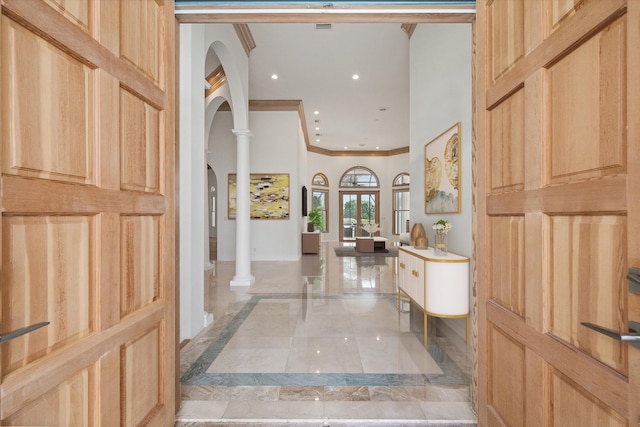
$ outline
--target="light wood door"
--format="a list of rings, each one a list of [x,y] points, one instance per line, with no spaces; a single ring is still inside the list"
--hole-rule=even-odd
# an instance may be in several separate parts
[[[0,424],[5,425],[54,426],[173,425],[175,411],[174,86],[174,20],[171,0],[1,0],[0,5],[0,39],[1,227],[2,272],[0,334],[45,320],[50,325],[0,346]]]
[[[640,63],[640,2],[633,0],[481,0],[477,2],[476,50],[476,161],[474,175],[476,182],[476,288],[478,292],[478,413],[481,426],[636,426],[640,417],[640,350],[583,327],[581,322],[592,322],[617,331],[628,332],[628,321],[640,321],[640,297],[628,291],[627,268],[640,266],[640,92],[638,70]]]

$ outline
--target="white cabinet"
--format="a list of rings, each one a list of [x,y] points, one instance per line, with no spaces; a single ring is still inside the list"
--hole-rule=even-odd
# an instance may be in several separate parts
[[[424,335],[424,343],[427,344],[427,315],[451,318],[464,317],[466,321],[467,335],[468,340],[469,292],[469,258],[451,253],[445,256],[435,255],[433,248],[423,249],[416,249],[411,246],[400,246],[399,251],[398,290],[398,307],[400,311],[400,293],[404,293],[423,311]]]

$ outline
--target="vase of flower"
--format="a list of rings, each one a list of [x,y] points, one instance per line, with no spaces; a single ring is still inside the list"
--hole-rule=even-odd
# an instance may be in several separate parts
[[[433,228],[435,231],[434,251],[436,255],[446,256],[448,254],[447,245],[447,235],[449,231],[452,227],[450,223],[445,220],[440,220],[433,224]]]
[[[446,239],[447,235],[444,231],[440,230],[436,230],[434,246],[434,250],[436,255],[447,255],[447,244]]]

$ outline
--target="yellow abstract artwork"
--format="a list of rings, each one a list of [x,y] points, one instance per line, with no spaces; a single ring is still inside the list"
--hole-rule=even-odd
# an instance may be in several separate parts
[[[250,194],[250,215],[251,219],[289,219],[289,174],[250,174],[249,190]],[[228,181],[228,215],[229,219],[235,219],[237,214],[237,193],[236,174],[229,174]]]

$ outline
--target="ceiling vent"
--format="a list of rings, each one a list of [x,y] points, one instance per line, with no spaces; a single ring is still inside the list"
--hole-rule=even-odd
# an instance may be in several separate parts
[[[328,24],[319,23],[315,24],[316,31],[317,30],[331,30],[332,28],[332,24]]]

